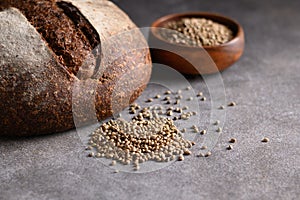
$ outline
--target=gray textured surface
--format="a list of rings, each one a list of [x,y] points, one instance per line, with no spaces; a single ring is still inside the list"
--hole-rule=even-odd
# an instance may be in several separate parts
[[[243,25],[246,35],[246,47],[244,55],[240,61],[230,68],[222,73],[228,101],[234,100],[240,105],[227,110],[227,115],[223,133],[211,157],[207,158],[188,157],[184,162],[176,162],[160,170],[143,174],[123,173],[114,174],[113,170],[94,160],[86,157],[83,151],[83,146],[75,131],[62,134],[24,139],[0,139],[0,199],[131,199],[288,199],[300,199],[300,141],[299,137],[300,131],[300,53],[300,22],[299,1],[255,1],[183,0],[165,1],[127,0],[125,1],[115,1],[141,26],[147,26],[156,18],[168,13],[193,10],[214,11],[236,18]],[[226,151],[227,140],[231,137],[235,137],[239,140],[232,151]],[[203,84],[199,78],[192,78],[191,83],[198,90]],[[264,144],[259,141],[265,136],[269,137],[271,142]]]

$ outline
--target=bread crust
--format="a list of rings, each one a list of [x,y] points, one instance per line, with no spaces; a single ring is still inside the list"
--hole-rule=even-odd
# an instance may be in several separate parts
[[[106,118],[119,111],[137,98],[146,86],[149,80],[151,72],[151,57],[146,42],[141,34],[125,13],[112,3],[104,0],[86,1],[68,1],[78,8],[98,32],[101,42],[101,67],[92,73],[84,73],[85,67],[79,68],[79,74],[87,74],[84,78],[74,75],[58,62],[54,53],[46,42],[18,9],[10,7],[0,11],[0,114],[0,136],[26,136],[62,132],[78,126],[86,125]]]

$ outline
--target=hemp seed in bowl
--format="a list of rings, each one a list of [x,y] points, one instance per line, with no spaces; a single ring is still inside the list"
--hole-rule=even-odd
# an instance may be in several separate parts
[[[163,29],[160,32],[161,36],[166,40],[172,43],[181,44],[191,46],[215,46],[223,44],[229,41],[233,38],[233,32],[226,26],[217,22],[215,22],[209,19],[201,18],[180,18],[182,19],[167,22],[164,26],[165,29]]]
[[[229,67],[239,59],[243,53],[244,47],[244,32],[242,26],[232,19],[228,17],[213,13],[203,12],[189,12],[185,13],[176,13],[164,16],[156,20],[152,23],[149,38],[149,45],[157,48],[151,48],[152,61],[156,63],[163,63],[184,74],[199,75],[216,73]],[[205,64],[202,60],[206,60]]]

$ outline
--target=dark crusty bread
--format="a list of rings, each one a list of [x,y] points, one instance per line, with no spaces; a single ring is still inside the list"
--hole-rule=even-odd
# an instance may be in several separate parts
[[[146,86],[151,74],[151,62],[149,50],[142,35],[128,17],[110,1],[102,0],[70,0],[66,1],[44,0],[4,0],[0,5],[0,119],[0,135],[17,136],[24,136],[60,132],[93,122],[104,119],[119,111],[137,98]]]

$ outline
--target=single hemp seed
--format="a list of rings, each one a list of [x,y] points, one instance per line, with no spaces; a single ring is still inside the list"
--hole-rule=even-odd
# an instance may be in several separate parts
[[[95,156],[94,152],[90,152],[88,155],[88,157],[94,157]]]
[[[154,99],[150,98],[145,102],[149,102],[147,103],[152,102],[154,101],[152,100]]]
[[[230,144],[227,148],[227,150],[232,150],[233,148],[232,144],[231,146]]]
[[[185,149],[183,155],[191,155],[191,151],[186,149],[186,151]]]
[[[269,138],[265,137],[260,141],[264,143],[265,143],[269,142]]]
[[[196,128],[194,128],[194,132],[197,133],[199,132],[199,130],[196,126]]]
[[[205,154],[201,153],[200,153],[196,156],[199,157],[205,157]]]
[[[197,95],[198,97],[203,96],[203,93],[201,92],[200,91]]]
[[[185,106],[181,109],[184,110],[188,110],[190,108],[187,106]]]
[[[219,125],[220,123],[219,119],[218,121],[217,119],[214,124],[215,125]]]
[[[236,143],[237,141],[237,139],[236,138],[232,138],[228,141],[231,143]]]
[[[170,97],[168,96],[166,97],[162,100],[166,100],[166,101],[170,100]]]
[[[172,110],[170,110],[166,113],[167,115],[168,116],[172,116],[173,114]]]
[[[171,94],[171,92],[172,91],[168,90],[164,93],[167,95]]]
[[[206,153],[205,156],[206,157],[208,157],[212,155],[212,153],[210,151]]]
[[[231,102],[227,105],[232,107],[237,105],[236,104],[235,102]]]
[[[193,100],[193,97],[190,97],[186,100],[191,101]]]
[[[92,150],[92,147],[91,146],[87,146],[85,150]]]
[[[184,157],[181,153],[178,157],[178,161],[183,161],[184,159]]]
[[[206,130],[202,130],[200,133],[202,135],[204,135],[208,132]]]
[[[113,160],[110,165],[112,166],[116,165],[116,161],[114,160]]]
[[[207,146],[204,145],[200,148],[203,150],[207,149]]]

